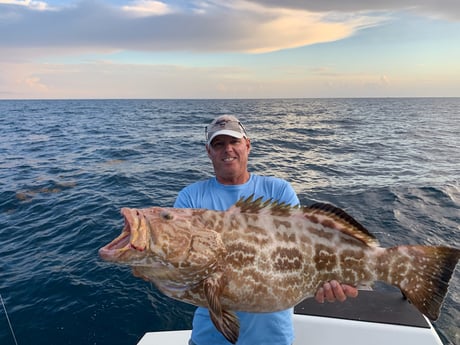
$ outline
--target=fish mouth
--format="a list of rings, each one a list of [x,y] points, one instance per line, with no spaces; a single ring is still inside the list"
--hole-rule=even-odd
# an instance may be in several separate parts
[[[107,261],[119,261],[124,255],[133,254],[133,252],[141,252],[145,250],[147,246],[147,237],[145,225],[146,221],[144,216],[138,212],[133,212],[133,210],[124,207],[121,212],[124,217],[124,227],[120,235],[103,247],[99,249],[99,254],[101,258]]]
[[[131,233],[129,225],[125,224],[125,226],[122,232],[119,236],[109,243],[103,247],[99,249],[99,254],[101,258],[107,261],[113,261],[117,259],[122,253],[127,251],[127,250],[131,249],[130,241]]]

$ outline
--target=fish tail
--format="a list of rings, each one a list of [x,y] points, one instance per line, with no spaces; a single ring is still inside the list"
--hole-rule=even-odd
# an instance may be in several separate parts
[[[449,282],[460,258],[460,249],[441,246],[397,246],[399,247],[389,248],[386,256],[390,262],[386,269],[386,274],[388,279],[383,279],[399,287],[404,295],[416,308],[430,319],[435,320],[439,317],[440,309],[448,289]]]

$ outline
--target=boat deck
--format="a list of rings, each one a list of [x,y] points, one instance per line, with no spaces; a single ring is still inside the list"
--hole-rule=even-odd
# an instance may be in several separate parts
[[[442,345],[442,342],[430,322],[412,305],[398,293],[385,293],[374,291],[360,291],[359,296],[341,303],[329,303],[319,304],[313,299],[308,299],[295,306],[294,311],[295,345],[351,344],[356,345],[406,345],[410,344],[425,345]],[[145,334],[137,345],[151,345],[167,343],[169,345],[187,345],[191,330],[151,332]]]

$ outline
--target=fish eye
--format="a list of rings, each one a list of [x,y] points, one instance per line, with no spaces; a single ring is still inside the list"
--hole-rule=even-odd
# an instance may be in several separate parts
[[[160,214],[160,217],[165,220],[171,220],[173,219],[173,215],[170,213],[166,211],[162,211]]]

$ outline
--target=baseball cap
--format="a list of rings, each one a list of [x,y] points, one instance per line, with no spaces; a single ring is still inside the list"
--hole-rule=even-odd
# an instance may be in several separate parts
[[[237,138],[247,138],[248,136],[245,129],[239,120],[235,116],[229,115],[222,115],[213,120],[205,129],[206,143],[207,141],[208,146],[216,136],[221,135],[228,135]]]

